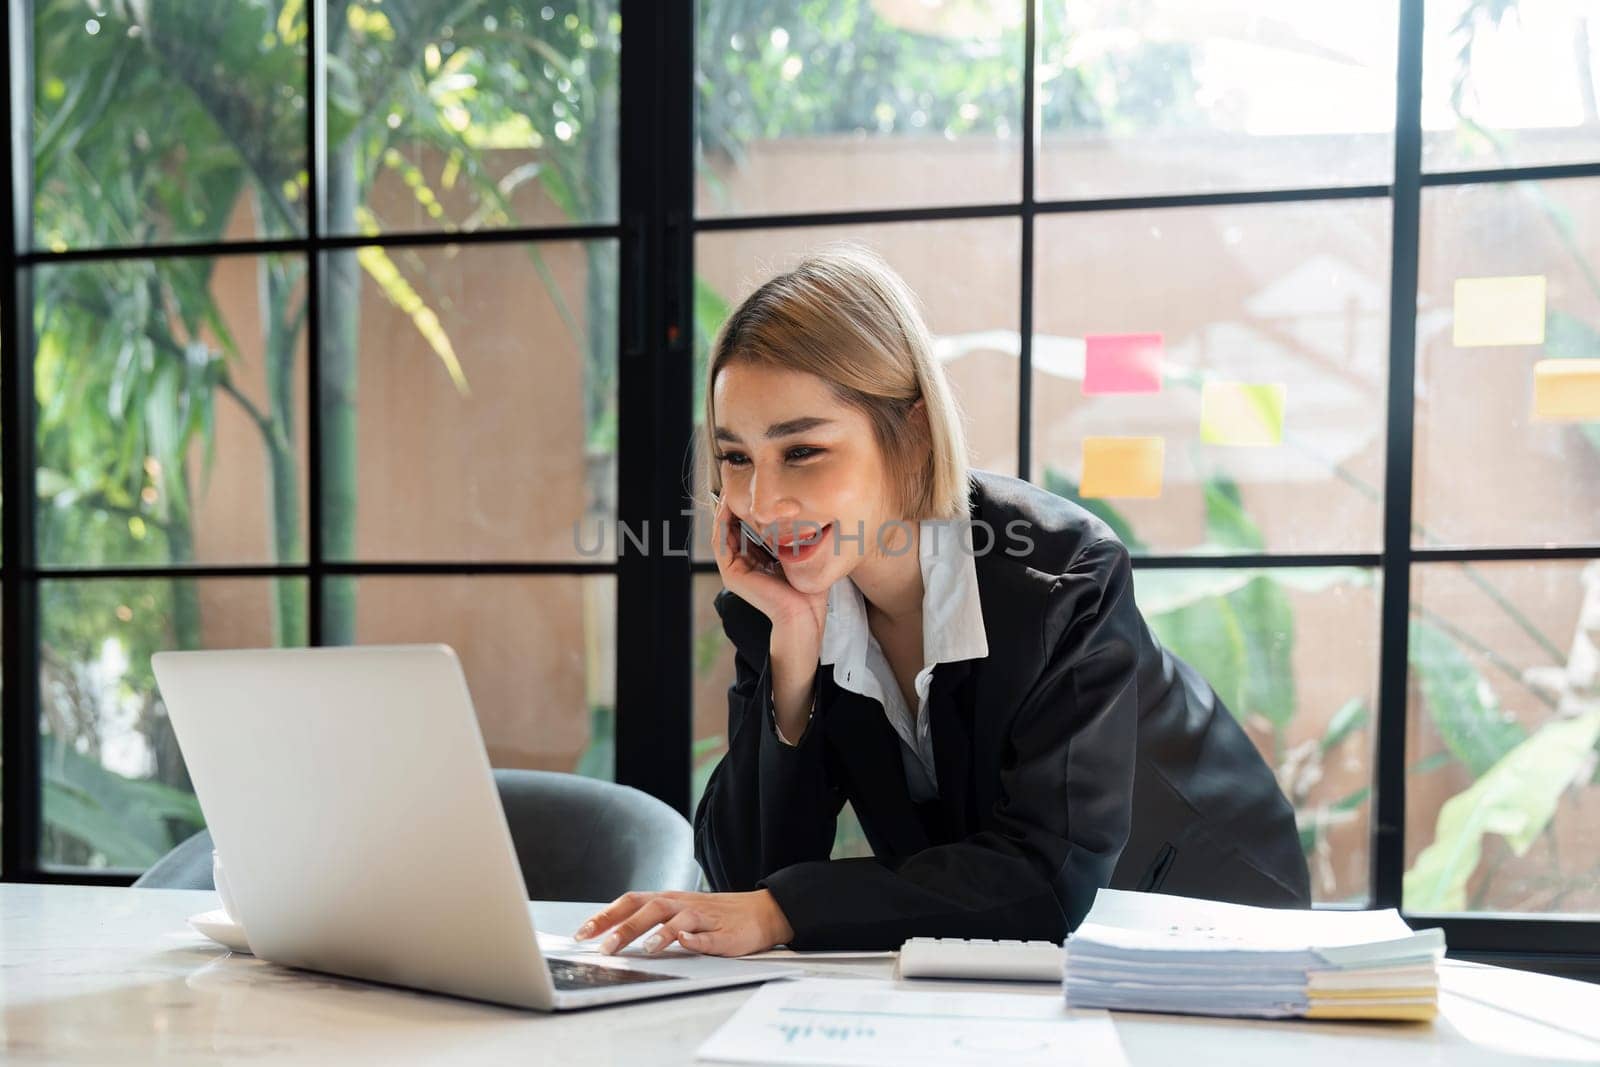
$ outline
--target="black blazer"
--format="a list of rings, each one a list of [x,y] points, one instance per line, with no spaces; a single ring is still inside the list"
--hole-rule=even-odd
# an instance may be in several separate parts
[[[1205,680],[1158,644],[1135,605],[1128,553],[1106,524],[1071,502],[1015,477],[972,471],[971,518],[993,529],[994,546],[984,553],[982,528],[976,531],[976,570],[989,656],[935,666],[927,702],[939,795],[919,804],[908,795],[897,736],[878,702],[839,687],[819,662],[815,714],[797,747],[779,741],[770,717],[769,619],[726,588],[714,600],[735,651],[736,680],[729,690],[729,749],[713,772],[695,815],[696,856],[714,890],[770,889],[793,928],[795,948],[894,948],[911,936],[1061,939],[1081,921],[1101,885],[1269,905],[1309,906],[1308,874],[1292,810],[1256,749]],[[847,800],[852,804],[875,856],[830,861],[837,815]],[[1008,532],[1019,519],[1032,547]]]

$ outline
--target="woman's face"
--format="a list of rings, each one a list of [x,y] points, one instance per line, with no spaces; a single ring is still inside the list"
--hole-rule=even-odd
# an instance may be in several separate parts
[[[712,386],[717,422],[714,445],[723,485],[723,495],[732,514],[756,527],[776,552],[788,582],[802,592],[822,592],[877,550],[875,538],[882,524],[899,517],[891,513],[884,461],[867,415],[839,400],[823,380],[808,373],[737,361],[720,370]],[[798,558],[783,545],[794,538],[809,539],[818,526],[824,526],[816,548]],[[890,552],[903,546],[905,533],[889,526],[882,534]]]

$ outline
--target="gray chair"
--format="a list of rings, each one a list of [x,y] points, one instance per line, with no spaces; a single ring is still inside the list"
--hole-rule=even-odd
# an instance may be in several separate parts
[[[693,855],[693,832],[689,823],[668,805],[637,789],[574,775],[540,771],[500,769],[493,772],[530,899],[589,901],[608,901],[630,890],[693,891],[700,887],[701,873]],[[203,829],[173,848],[133,884],[136,888],[213,889],[210,833]]]

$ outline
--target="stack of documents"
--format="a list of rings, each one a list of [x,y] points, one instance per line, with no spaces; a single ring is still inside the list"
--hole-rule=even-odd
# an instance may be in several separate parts
[[[1091,910],[1065,944],[1064,989],[1069,1007],[1233,1016],[1429,1020],[1437,1013],[1438,961],[1446,950],[1442,930],[1411,931],[1395,910],[1355,911],[1270,909],[1157,894],[1101,889]]]

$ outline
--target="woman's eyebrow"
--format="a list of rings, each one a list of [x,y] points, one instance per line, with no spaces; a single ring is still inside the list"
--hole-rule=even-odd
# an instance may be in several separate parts
[[[765,436],[768,440],[803,433],[819,427],[832,424],[834,420],[813,416],[807,416],[787,420],[772,424],[766,429]],[[716,427],[714,436],[717,440],[738,443],[741,439],[729,429],[722,427]]]

